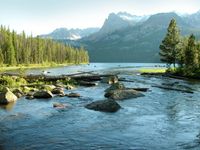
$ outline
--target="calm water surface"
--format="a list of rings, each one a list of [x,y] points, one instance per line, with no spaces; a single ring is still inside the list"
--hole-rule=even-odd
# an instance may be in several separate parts
[[[84,106],[93,101],[104,99],[104,90],[110,86],[100,83],[99,86],[89,88],[81,87],[72,91],[80,93],[82,97],[73,99],[66,97],[56,97],[50,100],[27,100],[23,98],[19,99],[15,104],[0,108],[0,150],[41,150],[80,149],[86,150],[89,149],[113,149],[122,150],[127,149],[142,150],[151,149],[156,150],[167,149],[174,150],[189,149],[200,150],[200,82],[194,81],[186,81],[157,77],[146,77],[137,75],[137,69],[141,67],[154,67],[156,64],[95,64],[57,68],[48,69],[51,75],[77,73],[77,72],[92,71],[104,73],[119,73],[119,76],[136,82],[124,83],[127,87],[147,87],[151,89],[145,93],[145,97],[121,101],[118,102],[123,108],[115,113],[103,113],[85,109]],[[194,94],[183,93],[174,91],[169,91],[151,87],[154,84],[172,83],[177,82],[177,88],[192,89]],[[55,109],[51,106],[56,102],[67,103],[71,107],[63,110]],[[28,70],[27,73],[42,73],[40,69]],[[64,91],[67,93],[71,91]]]

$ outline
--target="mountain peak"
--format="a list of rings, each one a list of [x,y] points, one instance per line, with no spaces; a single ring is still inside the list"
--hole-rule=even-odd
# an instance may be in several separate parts
[[[98,31],[100,29],[98,28],[92,28],[80,29],[76,28],[76,29],[71,28],[73,29],[68,29],[64,27],[60,28],[58,28],[54,30],[54,31],[49,34],[43,35],[40,36],[44,38],[49,38],[59,40],[61,39],[64,40],[62,39],[67,40],[77,40],[90,35]]]

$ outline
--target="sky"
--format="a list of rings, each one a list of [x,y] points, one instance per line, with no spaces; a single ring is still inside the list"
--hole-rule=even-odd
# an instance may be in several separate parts
[[[161,12],[172,12],[172,11],[184,14],[186,13],[189,14],[194,13],[200,10],[200,0],[0,0],[0,24],[8,26],[13,29],[19,33],[24,30],[28,34],[38,35],[41,34],[45,34],[53,31],[54,29],[62,27],[71,28],[82,28],[80,29],[91,27],[101,27],[106,19],[110,13],[115,12],[113,13],[122,12],[127,12],[134,15],[148,15],[155,14]]]

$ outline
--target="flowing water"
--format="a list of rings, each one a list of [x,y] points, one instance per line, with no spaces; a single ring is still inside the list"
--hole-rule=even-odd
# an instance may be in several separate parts
[[[183,149],[200,149],[200,82],[196,81],[185,81],[172,79],[161,77],[148,77],[137,75],[137,69],[143,67],[154,67],[155,64],[92,64],[85,65],[65,67],[48,69],[51,75],[64,74],[68,74],[86,71],[94,71],[100,73],[119,73],[119,76],[136,82],[123,82],[128,87],[147,87],[151,89],[145,93],[145,97],[121,101],[118,103],[123,107],[117,113],[105,113],[86,109],[84,106],[93,101],[104,99],[104,90],[110,86],[99,82],[99,86],[87,88],[81,87],[71,91],[81,93],[81,98],[55,97],[50,100],[27,100],[23,98],[19,99],[16,103],[0,108],[0,150],[8,150],[41,150],[80,149],[86,150],[91,149],[115,149],[120,150],[131,149],[140,150],[151,149],[155,150],[168,149],[172,150]],[[155,83],[159,85],[172,83],[176,82],[176,87],[180,88],[193,90],[194,94],[183,93],[176,91],[170,91],[152,87]],[[58,102],[70,105],[68,109],[56,109],[52,107],[54,102]],[[42,73],[40,69],[28,70],[27,73]],[[64,91],[67,93],[70,91]]]

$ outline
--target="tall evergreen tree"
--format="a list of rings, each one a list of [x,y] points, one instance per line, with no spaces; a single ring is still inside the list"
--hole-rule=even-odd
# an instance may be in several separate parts
[[[177,45],[179,44],[180,40],[180,35],[179,28],[177,26],[175,19],[172,19],[168,27],[166,36],[165,37],[160,46],[160,51],[161,49],[160,53],[161,59],[162,62],[166,62],[168,65],[169,68],[172,63],[175,68],[175,65],[177,61],[177,56],[178,50]]]
[[[0,49],[0,66],[2,66],[4,62],[4,59],[3,54],[1,48]]]
[[[16,65],[15,50],[13,44],[11,35],[9,35],[9,37],[7,38],[9,38],[7,42],[7,55],[8,65]]]
[[[192,36],[191,34],[188,40],[188,43],[185,50],[185,65],[187,70],[192,72],[193,71],[197,69],[198,67],[199,69],[199,58],[197,48],[195,41],[195,37],[192,33]]]
[[[178,45],[177,57],[176,55],[177,58],[177,62],[180,68],[183,68],[184,67],[185,59],[185,51],[188,44],[188,38],[186,37],[182,37],[180,40],[180,41]]]

